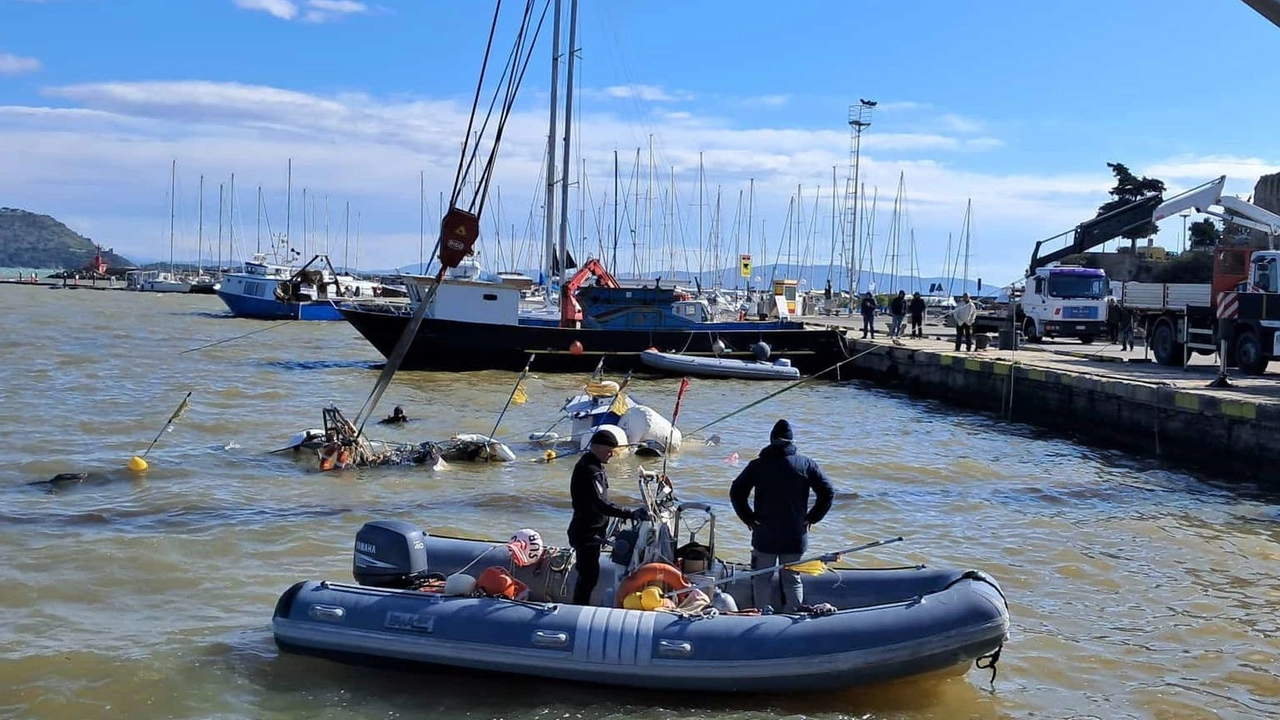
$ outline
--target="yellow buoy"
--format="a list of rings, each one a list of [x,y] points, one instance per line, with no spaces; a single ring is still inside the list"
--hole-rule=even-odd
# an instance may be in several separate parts
[[[543,458],[546,462],[550,462],[556,459],[557,455],[554,450],[549,449],[544,452]]]
[[[641,593],[637,591],[630,594],[625,597],[623,607],[627,609],[639,610],[643,609]]]
[[[135,472],[142,472],[147,470],[149,466],[147,462],[141,457],[137,456],[133,456],[129,460],[127,464],[128,469]]]
[[[651,585],[645,587],[641,592],[641,603],[642,609],[649,611],[661,608],[663,604],[662,592],[660,588]]]

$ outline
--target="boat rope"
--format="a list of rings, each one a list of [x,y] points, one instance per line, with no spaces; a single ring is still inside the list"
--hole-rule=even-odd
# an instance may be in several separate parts
[[[551,0],[544,5],[542,16],[533,32],[529,31],[536,0],[526,0],[523,16],[513,47],[480,130],[472,134],[503,2],[497,1],[460,156],[459,165],[451,194],[450,209],[442,216],[441,229],[430,256],[434,260],[438,253],[441,262],[433,283],[412,314],[372,391],[356,416],[357,435],[362,435],[364,427],[403,361],[441,284],[448,269],[456,266],[478,238],[480,215],[484,206],[502,136],[514,105],[518,89],[530,61]],[[484,167],[474,185],[472,196],[465,210],[460,205],[469,172],[480,153],[482,137],[488,127],[500,95],[502,100],[495,131]],[[442,243],[446,233],[452,233],[449,245]]]
[[[968,580],[985,583],[995,589],[1004,603],[1007,611],[1008,605],[1007,599],[999,585],[983,572],[976,570],[967,570],[958,577],[946,584],[939,592],[944,591],[963,581]],[[975,659],[975,667],[982,669],[990,669],[992,673],[990,682],[993,686],[998,672],[997,666],[1003,647],[1002,642],[993,652]]]
[[[704,430],[766,401],[833,371],[846,364],[882,348],[882,346],[877,345],[843,360],[819,372],[789,384],[781,389],[771,393],[733,411],[715,419],[695,429],[688,434],[691,437]]]
[[[997,666],[1003,647],[1003,642],[996,650],[987,655],[980,656],[975,659],[975,666],[979,669],[990,669],[992,672],[989,684],[994,685],[998,672]]]
[[[268,326],[239,335],[220,340],[200,346],[181,351],[178,355],[183,355],[189,353],[205,349],[247,337],[259,333],[274,329],[298,321],[297,319],[288,319]]]

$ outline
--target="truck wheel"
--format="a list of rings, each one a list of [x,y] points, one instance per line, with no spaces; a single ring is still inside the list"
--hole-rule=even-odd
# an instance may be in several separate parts
[[[1039,342],[1043,339],[1036,334],[1036,329],[1034,320],[1028,317],[1023,320],[1022,327],[1023,335],[1026,342]]]
[[[1240,334],[1236,343],[1236,354],[1239,367],[1245,373],[1251,375],[1262,375],[1266,370],[1269,360],[1263,352],[1257,333],[1251,330]]]
[[[1157,363],[1166,366],[1181,366],[1183,362],[1183,345],[1177,341],[1173,327],[1167,322],[1162,321],[1157,323],[1151,337],[1150,348]]]
[[[1086,345],[1092,344],[1095,337],[1086,335],[1087,336],[1081,336],[1078,338],[1080,343]]]

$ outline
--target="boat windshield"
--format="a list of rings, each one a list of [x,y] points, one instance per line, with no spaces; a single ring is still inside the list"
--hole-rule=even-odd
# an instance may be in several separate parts
[[[1105,299],[1109,293],[1108,283],[1105,276],[1100,276],[1073,274],[1052,274],[1048,278],[1047,289],[1049,296],[1059,298]]]

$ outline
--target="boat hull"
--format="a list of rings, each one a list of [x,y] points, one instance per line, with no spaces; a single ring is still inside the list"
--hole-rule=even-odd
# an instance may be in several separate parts
[[[289,319],[315,321],[341,321],[342,317],[333,301],[321,300],[302,303],[292,302],[281,302],[273,297],[258,298],[230,293],[218,288],[216,293],[227,306],[233,315],[237,317],[255,319],[284,320]]]
[[[827,615],[743,615],[687,616],[610,607],[612,592],[597,594],[601,607],[440,594],[316,581],[299,582],[281,595],[272,620],[274,639],[283,651],[363,664],[442,666],[641,688],[724,692],[781,693],[850,687],[958,669],[1001,648],[1010,627],[1007,606],[996,582],[977,571],[904,568],[881,570],[844,570],[804,577],[807,602],[834,602],[847,609]],[[488,565],[511,566],[504,544],[428,536],[426,543],[432,569],[448,575],[470,564],[475,572]],[[548,567],[516,568],[516,576],[532,588],[571,586],[576,575],[545,577]],[[729,582],[730,594],[750,599],[750,578]],[[613,563],[604,563],[601,584],[618,579]]]
[[[425,318],[401,365],[401,369],[457,371],[474,370],[523,370],[530,354],[538,355],[533,367],[540,372],[591,372],[601,360],[613,371],[646,370],[641,354],[647,349],[673,350],[692,356],[713,357],[713,343],[718,339],[727,347],[721,356],[751,358],[751,345],[764,341],[776,355],[785,356],[803,373],[816,374],[850,357],[842,336],[838,330],[814,328],[786,329],[775,328],[719,330],[715,331],[672,329],[646,330],[582,329],[525,325],[501,325]],[[389,357],[409,321],[407,314],[381,312],[347,304],[338,309],[342,316],[385,357]]]
[[[645,365],[662,372],[670,374],[717,378],[728,378],[758,380],[797,380],[802,375],[796,367],[788,365],[776,365],[772,363],[713,357],[691,357],[684,355],[645,350],[641,358]]]

